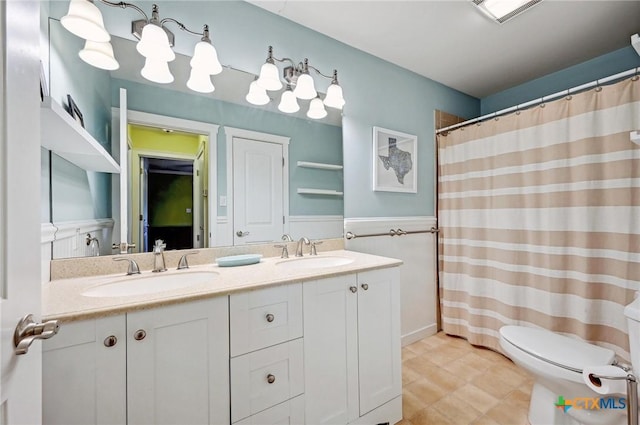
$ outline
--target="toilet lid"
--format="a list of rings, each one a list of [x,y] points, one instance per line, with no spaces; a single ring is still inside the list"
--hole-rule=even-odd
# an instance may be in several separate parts
[[[585,367],[608,365],[613,362],[615,355],[614,351],[542,329],[519,326],[505,326],[500,329],[502,337],[516,347],[546,362],[581,373]]]

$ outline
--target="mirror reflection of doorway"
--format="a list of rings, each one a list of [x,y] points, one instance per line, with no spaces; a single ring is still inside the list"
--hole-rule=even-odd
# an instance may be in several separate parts
[[[207,247],[206,235],[208,224],[206,218],[206,204],[208,159],[206,156],[208,136],[140,125],[128,124],[128,132],[131,149],[130,174],[132,231],[132,239],[141,252],[151,252],[156,239],[165,241],[167,250],[197,248]]]
[[[189,249],[195,245],[194,236],[194,161],[157,158],[141,157],[140,199],[141,203],[141,228],[144,251],[149,252],[153,249],[154,241],[160,239],[164,241],[168,247],[175,249]]]

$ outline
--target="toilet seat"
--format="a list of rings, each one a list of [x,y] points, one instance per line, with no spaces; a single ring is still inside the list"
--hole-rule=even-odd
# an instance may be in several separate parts
[[[535,363],[537,367],[546,369],[546,374],[553,376],[561,375],[566,379],[576,382],[582,382],[582,370],[587,367],[611,364],[615,358],[615,351],[561,335],[542,329],[520,326],[505,326],[500,329],[501,339],[509,345],[502,344],[503,349],[510,355],[525,363]],[[526,356],[535,358],[527,361]]]

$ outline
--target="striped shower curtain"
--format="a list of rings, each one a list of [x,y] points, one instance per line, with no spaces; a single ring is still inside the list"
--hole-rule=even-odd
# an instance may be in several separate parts
[[[499,350],[499,328],[509,323],[548,329],[613,349],[622,358],[629,360],[627,330],[623,309],[640,289],[640,146],[630,141],[630,132],[640,130],[640,82],[636,76],[618,83],[597,88],[482,123],[469,125],[438,136],[438,178],[439,270],[443,330],[449,334],[465,337],[472,343]]]

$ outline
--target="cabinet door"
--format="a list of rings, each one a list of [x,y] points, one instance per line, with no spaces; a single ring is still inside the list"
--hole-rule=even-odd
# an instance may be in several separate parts
[[[320,280],[305,282],[303,286],[305,395],[305,419],[307,424],[345,424],[358,417],[357,350],[357,288],[355,274]]]
[[[220,297],[200,301],[174,305],[127,314],[127,339],[128,345],[127,360],[128,424],[229,424],[229,370],[228,297]]]
[[[400,307],[398,273],[398,268],[392,268],[358,273],[358,350],[360,417],[400,395],[402,390],[400,329]]]
[[[47,424],[126,424],[126,346],[125,315],[120,315],[93,320],[65,323],[61,325],[58,335],[54,338],[43,341],[43,422]]]

